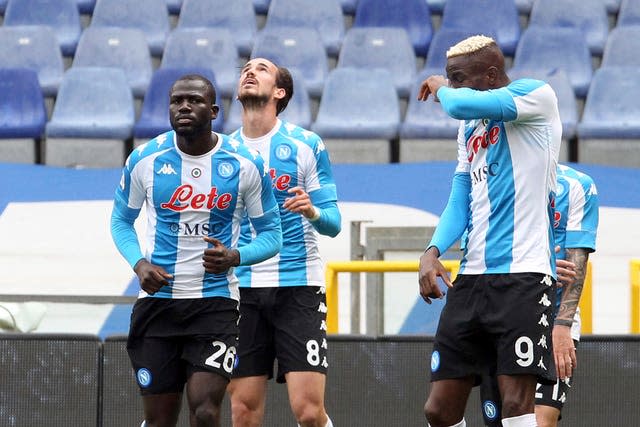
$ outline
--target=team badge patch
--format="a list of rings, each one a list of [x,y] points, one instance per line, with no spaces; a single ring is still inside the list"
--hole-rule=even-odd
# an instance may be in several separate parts
[[[482,405],[484,414],[486,418],[490,420],[494,420],[497,418],[498,414],[497,408],[494,402],[488,400],[482,403],[484,404]]]
[[[217,169],[218,173],[221,177],[226,178],[230,177],[234,172],[234,167],[231,163],[227,162],[223,162],[218,165]]]
[[[434,351],[432,354],[431,359],[431,364],[430,362],[432,372],[436,372],[439,368],[440,364],[440,355],[438,351]]]
[[[197,168],[193,168],[195,169],[192,169],[191,174],[194,178],[199,178],[202,174],[202,173],[201,169]]]
[[[152,377],[151,373],[148,369],[144,368],[142,368],[138,370],[136,375],[137,381],[140,386],[144,388],[148,387],[151,383],[152,381]]]
[[[287,145],[282,144],[284,145],[279,145],[275,150],[275,154],[278,159],[283,161],[288,159],[291,155],[291,148]]]

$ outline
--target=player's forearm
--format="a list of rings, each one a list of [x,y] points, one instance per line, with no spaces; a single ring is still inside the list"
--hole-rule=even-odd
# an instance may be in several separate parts
[[[310,221],[313,226],[320,234],[334,237],[338,235],[341,230],[341,214],[335,202],[324,206],[316,206],[319,213],[319,218]]]
[[[555,321],[555,325],[571,326],[578,306],[585,280],[589,251],[584,248],[568,248],[566,251],[566,260],[574,263],[576,276],[575,280],[571,283],[565,286],[562,294],[562,298]]]
[[[448,202],[441,216],[433,236],[428,246],[435,246],[442,255],[462,235],[468,224],[469,208],[470,175],[462,173],[455,173],[453,180],[452,188]]]
[[[251,265],[268,259],[276,255],[280,250],[282,246],[282,235],[280,219],[277,206],[273,210],[265,212],[263,216],[256,218],[250,218],[251,223],[257,234],[255,238],[248,245],[238,248],[240,259],[240,265]]]
[[[111,219],[111,230],[112,238],[117,248],[121,254],[133,269],[136,264],[143,256],[134,226],[134,222],[120,214],[114,209]]]

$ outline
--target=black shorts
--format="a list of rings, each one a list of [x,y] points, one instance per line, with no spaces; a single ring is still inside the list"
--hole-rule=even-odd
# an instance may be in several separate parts
[[[496,377],[493,372],[482,377],[482,382],[480,390],[480,398],[485,426],[490,427],[502,427],[501,418],[501,399]],[[566,381],[556,380],[555,384],[537,384],[535,396],[535,404],[553,407],[561,411],[571,388],[571,382],[572,378]],[[574,340],[574,344],[577,349],[578,341]],[[562,418],[560,413],[559,419]]]
[[[285,382],[284,375],[289,372],[312,371],[326,374],[328,366],[327,359],[326,320],[326,296],[323,287],[303,286],[255,288],[240,288],[240,337],[236,367],[233,373],[233,377],[242,377],[266,375],[272,379],[274,370],[274,362],[277,358],[278,365],[277,382]]]
[[[226,378],[230,378],[235,359],[238,336],[238,302],[231,299],[217,298],[186,299],[142,298],[135,303],[132,313],[127,349],[136,377],[137,382],[143,395],[178,392],[182,391],[187,380],[192,373],[198,371],[214,372]]]
[[[551,332],[553,324],[553,310],[555,302],[555,281],[549,276],[538,273],[515,273],[511,274],[457,275],[453,288],[448,291],[447,301],[442,311],[435,339],[431,362],[431,381],[474,376],[478,385],[482,375],[492,366],[496,366],[496,375],[513,375],[528,374],[535,375],[540,383],[554,383],[556,375],[555,366],[551,350]]]

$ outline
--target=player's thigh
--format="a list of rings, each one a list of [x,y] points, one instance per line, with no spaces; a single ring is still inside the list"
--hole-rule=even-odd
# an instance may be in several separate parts
[[[295,413],[297,408],[302,408],[307,405],[312,405],[320,408],[324,408],[324,397],[326,381],[326,375],[318,372],[300,371],[289,372],[285,375],[288,393],[291,406]]]
[[[326,296],[319,287],[300,286],[279,289],[277,302],[274,311],[274,335],[276,355],[278,362],[278,382],[284,382],[284,374],[289,372],[306,371],[318,372],[326,375],[328,364],[327,358],[326,321]]]

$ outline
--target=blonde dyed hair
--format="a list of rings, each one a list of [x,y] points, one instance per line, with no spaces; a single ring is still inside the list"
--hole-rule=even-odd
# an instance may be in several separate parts
[[[490,37],[482,35],[474,35],[463,40],[459,42],[447,50],[446,57],[449,58],[457,56],[466,55],[476,52],[488,46],[495,45],[496,43],[494,39]]]

